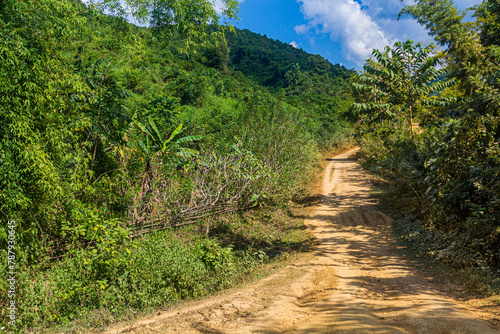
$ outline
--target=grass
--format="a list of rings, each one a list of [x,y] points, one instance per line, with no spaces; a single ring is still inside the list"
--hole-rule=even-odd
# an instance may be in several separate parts
[[[116,322],[129,322],[177,307],[185,302],[219,294],[225,289],[239,287],[269,275],[284,267],[288,263],[295,261],[312,247],[313,241],[304,225],[304,219],[294,217],[288,208],[269,207],[232,215],[222,216],[209,221],[210,225],[207,233],[207,221],[201,221],[196,225],[164,232],[143,238],[136,252],[141,252],[145,249],[152,249],[156,254],[165,242],[179,249],[179,253],[162,252],[164,257],[173,256],[170,262],[177,269],[176,259],[185,255],[191,260],[182,262],[181,266],[193,266],[194,273],[188,270],[180,271],[178,278],[181,282],[177,284],[180,288],[176,290],[176,294],[166,292],[165,298],[171,298],[172,302],[161,302],[161,295],[154,293],[149,298],[157,298],[156,302],[150,301],[142,307],[135,306],[121,309],[117,312],[105,307],[89,310],[80,314],[77,320],[55,327],[47,326],[31,329],[39,333],[79,333],[102,329]],[[200,249],[205,251],[203,261],[209,268],[210,277],[205,278],[206,273],[196,257],[186,254],[187,249]],[[205,290],[198,290],[194,294],[182,281],[194,279],[198,282],[206,280]],[[148,277],[143,284],[150,284],[152,289],[156,287],[165,288],[161,283],[152,284],[154,277]],[[168,276],[163,269],[154,269],[154,261],[151,269],[156,276]],[[133,300],[132,296],[123,295],[126,300]],[[143,289],[136,293],[145,293]],[[223,266],[227,267],[225,275]],[[134,280],[141,280],[137,276]],[[134,262],[131,267],[137,266]]]
[[[132,278],[119,287],[116,282],[109,283],[116,292],[108,293],[108,298],[115,298],[114,302],[96,307],[92,305],[83,306],[77,314],[72,315],[72,319],[62,318],[61,324],[39,321],[39,326],[30,330],[39,333],[78,333],[99,330],[118,322],[129,322],[175,308],[187,302],[216,295],[228,289],[240,287],[272,274],[285,266],[302,258],[316,244],[304,224],[307,212],[318,203],[314,196],[309,196],[288,205],[261,207],[257,209],[230,215],[208,218],[188,227],[169,230],[140,238],[124,247],[132,250],[132,254],[125,257],[127,261],[125,268],[114,268],[119,276],[126,274]],[[316,176],[309,188],[309,194],[315,194],[321,181],[322,166],[318,164]],[[85,273],[74,270],[68,277],[73,280],[86,282]],[[172,291],[164,281],[174,279],[178,281]],[[349,148],[344,147],[329,155],[333,156]],[[149,261],[146,268],[141,267],[139,262]],[[200,288],[193,289],[191,283],[201,284]],[[137,283],[146,285],[140,288],[136,288]],[[172,268],[176,268],[176,276],[172,274]],[[102,299],[102,293],[93,299]],[[83,256],[78,265],[86,260]],[[114,280],[116,276],[110,275],[109,279]],[[149,260],[159,257],[155,262]]]

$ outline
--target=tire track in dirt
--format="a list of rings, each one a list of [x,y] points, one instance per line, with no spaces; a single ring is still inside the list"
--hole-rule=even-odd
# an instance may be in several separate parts
[[[391,231],[391,218],[376,210],[374,198],[370,195],[371,179],[353,159],[354,149],[329,160],[321,192],[321,203],[306,220],[306,225],[319,242],[315,251],[307,258],[271,276],[235,293],[231,293],[195,303],[179,310],[111,329],[108,333],[256,333],[267,334],[290,333],[411,333],[453,334],[500,333],[499,327],[480,318],[474,310],[444,294],[434,285],[415,271],[413,263],[397,252]]]

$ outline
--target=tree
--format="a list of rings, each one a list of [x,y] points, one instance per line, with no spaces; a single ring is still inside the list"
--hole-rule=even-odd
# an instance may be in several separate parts
[[[210,67],[215,68],[223,72],[227,71],[228,67],[229,57],[229,48],[226,39],[222,36],[216,36],[219,38],[215,38],[214,42],[206,45],[202,53],[203,57],[202,61],[206,66]]]
[[[399,15],[400,18],[403,15],[410,15],[417,19],[418,22],[423,25],[429,30],[429,34],[434,37],[439,44],[444,46],[450,44],[455,38],[457,33],[466,25],[463,21],[465,14],[457,9],[453,4],[453,0],[418,0],[415,5],[407,6],[403,9]]]
[[[433,240],[431,248],[444,250],[446,261],[461,266],[480,267],[482,271],[489,268],[491,273],[498,276],[500,264],[499,244],[500,195],[500,79],[500,2],[496,0],[485,0],[473,8],[473,15],[477,20],[464,22],[464,13],[457,10],[451,0],[415,0],[412,5],[404,8],[401,14],[409,14],[422,24],[443,48],[441,55],[449,77],[457,83],[449,93],[460,97],[455,103],[443,109],[444,114],[435,125],[427,127],[425,136],[418,138],[419,144],[408,147],[394,138],[383,139],[383,149],[370,152],[374,159],[381,158],[377,165],[385,171],[394,172],[396,186],[403,178],[398,194],[404,194],[409,188],[416,189],[414,198],[418,199],[415,212],[426,224],[410,233],[424,235],[432,230]],[[358,78],[360,86],[369,86],[370,90],[366,97],[372,100],[376,97],[389,105],[391,95],[384,95],[387,91],[375,88],[365,83],[380,83],[378,74],[366,73],[369,79]],[[379,71],[384,71],[388,64],[379,62],[369,64]],[[404,204],[410,209],[412,200],[405,196]],[[384,55],[386,61],[391,63],[392,57]],[[387,73],[386,78],[393,80]]]
[[[309,65],[309,70],[310,70],[320,75],[328,73],[330,70],[331,65],[327,60],[322,57],[318,55],[312,55],[307,58],[307,65]]]
[[[500,66],[499,26],[500,12],[500,7],[497,0],[488,0],[477,6],[473,15],[478,18],[476,22],[463,22],[464,14],[457,10],[451,0],[418,0],[414,5],[405,7],[401,13],[411,15],[420,23],[425,26],[440,44],[447,47],[445,54],[450,75],[456,79],[460,87],[467,97],[463,109],[465,113],[472,109],[481,114],[499,115],[500,107],[500,83],[498,79],[498,73]]]
[[[88,91],[86,87],[71,65],[71,53],[74,49],[73,31],[82,31],[85,20],[77,15],[73,4],[63,0],[17,1],[3,1],[0,10],[0,223],[0,233],[7,219],[14,219],[23,226],[20,236],[26,245],[30,239],[39,242],[56,233],[57,227],[54,222],[61,219],[61,204],[83,188],[85,183],[82,178],[85,153],[79,144],[80,129],[88,124],[80,117],[81,109],[72,101],[74,92]]]
[[[164,39],[168,39],[173,36],[181,38],[184,43],[184,47],[180,49],[185,52],[197,46],[207,44],[209,34],[207,28],[210,24],[218,27],[222,17],[228,19],[237,19],[237,15],[239,4],[237,0],[220,0],[216,6],[213,1],[207,0],[103,0],[90,0],[96,4],[90,8],[97,8],[102,11],[107,10],[114,14],[125,18],[129,15],[133,16],[139,23],[149,25],[152,29],[153,33],[157,38]],[[223,35],[224,30],[220,29],[216,29],[211,33],[214,35]]]
[[[200,139],[203,137],[199,135],[190,135],[174,140],[182,131],[183,125],[180,123],[167,139],[158,128],[153,119],[149,116],[147,120],[148,122],[144,124],[136,120],[135,123],[140,129],[144,135],[144,137],[139,139],[138,146],[141,156],[145,163],[145,177],[149,180],[153,162],[156,157],[167,157],[190,158],[198,154],[198,151],[190,148],[182,147],[181,144],[189,143]]]
[[[300,65],[297,62],[290,70],[286,72],[285,76],[286,88],[287,92],[291,95],[295,95],[299,94],[301,89],[302,89],[307,85],[307,81],[311,78],[305,73],[301,71]]]
[[[483,45],[488,46],[495,45],[500,47],[500,2],[497,0],[488,0],[479,5],[474,16],[476,16],[481,29],[480,37]]]
[[[377,50],[373,51],[373,61],[369,61],[364,67],[364,73],[357,76],[357,82],[353,83],[355,90],[369,95],[373,100],[353,104],[353,108],[361,113],[369,113],[372,119],[393,119],[397,117],[408,118],[410,127],[412,142],[414,142],[413,120],[416,111],[423,106],[443,106],[451,100],[435,94],[434,93],[452,85],[453,81],[444,82],[436,80],[445,74],[445,69],[437,70],[438,58],[429,56],[433,46],[423,47],[420,43],[416,44],[409,40],[405,42],[396,42],[391,49],[388,45],[383,52]]]

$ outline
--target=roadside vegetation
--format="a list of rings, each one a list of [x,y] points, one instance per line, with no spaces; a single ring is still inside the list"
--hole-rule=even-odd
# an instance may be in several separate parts
[[[0,307],[3,311],[13,299],[16,303],[15,327],[11,326],[7,311],[0,313],[0,326],[17,331],[37,332],[74,323],[96,328],[141,311],[167,307],[178,300],[200,297],[239,283],[257,267],[310,247],[304,228],[289,213],[290,202],[306,195],[307,186],[323,152],[347,143],[351,135],[350,123],[343,118],[350,104],[345,88],[352,72],[338,65],[334,66],[319,56],[306,56],[304,68],[286,58],[268,55],[281,71],[275,85],[261,86],[261,72],[246,76],[236,70],[236,60],[230,55],[226,37],[235,33],[231,27],[212,25],[220,20],[210,1],[130,1],[127,11],[118,0],[86,5],[76,0],[7,0],[0,3],[0,169]],[[9,294],[7,250],[9,221],[15,221],[15,255],[16,287],[14,300]],[[237,14],[237,1],[226,0],[223,16],[230,18]],[[131,25],[124,18],[131,13],[140,22],[149,23],[149,29]],[[238,60],[252,68],[251,62],[270,63],[264,57],[247,59],[243,53]],[[294,53],[293,47],[259,37],[254,39],[265,42]]]
[[[361,147],[360,162],[391,182],[393,198],[405,214],[394,226],[403,240],[425,256],[481,276],[490,290],[500,292],[500,25],[500,4],[494,0],[485,1],[471,10],[474,20],[465,21],[466,14],[455,9],[451,0],[420,0],[402,10],[426,26],[438,45],[425,46],[411,41],[399,42],[383,50],[376,50],[359,75],[338,65],[266,37],[217,23],[237,16],[238,1],[222,0],[225,9],[216,12],[210,0],[128,0],[125,8],[122,1],[38,0],[5,0],[0,3],[0,278],[0,326],[18,332],[40,332],[61,329],[102,327],[121,319],[168,307],[180,300],[202,297],[245,281],[264,265],[285,259],[291,254],[309,249],[311,242],[301,221],[290,213],[293,202],[304,203],[310,181],[321,164],[322,155],[349,142],[356,129]],[[15,233],[15,256],[8,256],[8,237]],[[7,280],[12,264],[16,273],[15,294]],[[15,300],[16,314],[14,321],[4,309]],[[132,25],[124,19],[131,15],[149,28]]]
[[[484,1],[470,10],[475,20],[465,21],[466,13],[458,11],[449,0],[431,1],[423,0],[405,8],[401,14],[412,16],[425,26],[436,41],[439,47],[419,45],[411,41],[399,42],[383,51],[375,50],[372,59],[367,62],[362,73],[355,78],[353,84],[356,100],[351,109],[353,116],[360,123],[361,163],[391,182],[393,198],[403,214],[395,223],[395,228],[400,237],[420,254],[469,273],[470,285],[481,283],[480,289],[496,294],[500,293],[500,114],[500,3],[493,0]]]

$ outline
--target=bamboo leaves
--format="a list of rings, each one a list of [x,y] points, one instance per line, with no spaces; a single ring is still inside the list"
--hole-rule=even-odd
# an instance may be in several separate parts
[[[155,36],[160,39],[168,39],[175,36],[183,39],[184,45],[178,49],[186,54],[189,50],[193,51],[200,45],[207,45],[209,34],[206,29],[210,25],[214,25],[218,26],[221,18],[232,19],[237,19],[236,15],[238,11],[239,5],[238,0],[222,0],[215,3],[209,0],[103,0],[89,0],[96,4],[88,7],[103,11],[107,10],[115,15],[125,18],[129,16],[133,17],[140,23],[151,27]],[[216,32],[211,35],[223,35],[223,32]],[[232,25],[228,27],[232,30]]]

